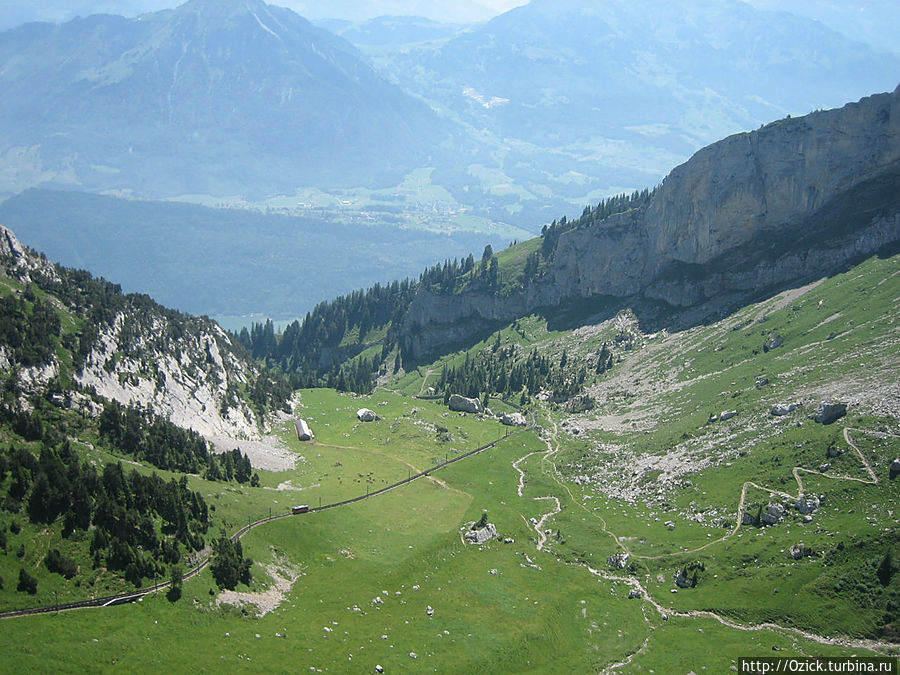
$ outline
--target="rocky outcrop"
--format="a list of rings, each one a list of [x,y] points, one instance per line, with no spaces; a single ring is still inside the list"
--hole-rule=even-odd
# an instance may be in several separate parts
[[[22,244],[10,229],[0,225],[0,258],[3,262],[4,271],[10,276],[23,283],[30,283],[32,274],[36,272],[47,278],[58,280],[58,276],[53,266],[46,258],[39,256],[33,251]]]
[[[116,286],[98,280],[96,288],[102,288],[104,307],[81,305],[74,298],[91,295],[79,287],[73,292],[73,286],[86,284],[84,279],[63,269],[58,270],[43,257],[23,245],[10,230],[0,225],[0,272],[25,283],[32,283],[43,288],[51,302],[60,312],[83,316],[108,315],[104,320],[91,319],[95,334],[82,346],[84,359],[79,371],[69,374],[81,387],[104,398],[149,409],[177,425],[194,430],[214,442],[219,439],[255,440],[260,437],[261,420],[239,393],[255,382],[260,370],[252,361],[241,356],[226,332],[210,319],[191,316],[167,309],[140,295],[122,295]],[[51,362],[28,368],[18,368],[19,389],[30,395],[42,395],[64,366],[55,355]],[[69,391],[57,396],[59,405],[95,413],[98,405],[84,395]],[[6,370],[14,365],[0,345],[0,369]]]
[[[259,437],[260,420],[243,399],[233,393],[241,387],[246,386],[256,374],[255,367],[242,361],[233,353],[230,339],[222,329],[211,322],[195,331],[185,332],[176,340],[168,343],[156,339],[174,329],[167,316],[149,311],[146,315],[139,312],[121,312],[101,333],[76,379],[80,385],[92,388],[103,397],[122,403],[150,408],[176,425],[194,430],[212,441],[221,437],[254,439]]]
[[[508,413],[503,415],[500,419],[502,424],[508,426],[523,427],[527,425],[527,421],[524,414],[518,412],[514,413]]]
[[[470,413],[475,414],[484,412],[484,408],[480,400],[476,398],[469,398],[456,394],[450,396],[448,403],[449,409],[453,411]]]
[[[493,523],[488,523],[485,527],[478,529],[467,531],[464,536],[465,540],[469,543],[475,545],[480,545],[497,536],[498,534],[496,527]]]
[[[813,417],[815,422],[826,425],[830,424],[845,416],[847,412],[847,406],[843,403],[821,403]]]
[[[419,291],[403,322],[404,349],[412,358],[422,358],[447,345],[463,341],[540,308],[601,296],[620,306],[624,298],[634,306],[661,301],[679,310],[668,319],[674,326],[716,315],[761,291],[827,273],[900,239],[900,197],[895,188],[900,175],[900,87],[891,94],[874,95],[840,109],[775,122],[755,131],[732,136],[699,151],[689,161],[673,170],[644,207],[614,215],[593,225],[562,231],[551,263],[544,275],[500,296],[477,284],[456,295],[439,295],[426,288]]]
[[[607,563],[612,569],[624,569],[627,567],[630,556],[628,553],[619,553],[608,556]]]

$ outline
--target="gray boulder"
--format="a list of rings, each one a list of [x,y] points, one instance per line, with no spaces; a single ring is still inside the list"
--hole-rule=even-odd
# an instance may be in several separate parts
[[[790,547],[790,553],[791,557],[795,560],[799,560],[805,557],[814,556],[815,552],[810,548],[803,544],[797,544]]]
[[[467,531],[464,536],[465,540],[469,543],[475,545],[480,545],[490,540],[498,535],[497,529],[493,523],[489,523],[484,527],[479,529]]]
[[[607,562],[610,567],[614,569],[626,569],[630,555],[627,553],[618,553],[608,557]]]
[[[783,416],[789,414],[803,405],[799,401],[794,403],[782,404],[774,404],[769,413],[773,416]]]
[[[735,410],[725,411],[721,412],[719,416],[719,420],[725,421],[734,417],[739,413]]]
[[[774,503],[769,503],[761,516],[762,525],[773,525],[779,522],[784,513],[784,508],[780,504]]]
[[[373,411],[367,408],[363,408],[358,410],[356,414],[358,419],[363,422],[372,422],[378,419],[377,414]]]
[[[804,515],[807,515],[812,513],[818,509],[820,505],[819,497],[813,496],[808,497],[802,494],[795,504],[795,506],[798,512]]]
[[[898,458],[893,460],[890,466],[890,478],[892,479],[896,477],[900,472],[900,458]]]
[[[775,334],[777,335],[770,336],[765,342],[763,346],[764,353],[769,351],[777,348],[783,345],[784,341],[781,335]]]
[[[459,412],[476,413],[484,413],[484,408],[480,400],[476,398],[469,398],[456,394],[451,395],[448,403],[450,410]]]
[[[503,415],[500,420],[502,424],[508,426],[523,427],[527,425],[527,421],[524,414],[517,412]]]
[[[847,411],[847,406],[843,403],[821,403],[818,408],[813,418],[815,422],[826,425],[832,423],[846,415]]]

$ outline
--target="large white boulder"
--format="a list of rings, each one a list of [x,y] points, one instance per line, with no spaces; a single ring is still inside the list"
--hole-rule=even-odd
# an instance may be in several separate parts
[[[450,410],[459,412],[476,413],[484,413],[484,408],[480,400],[476,398],[469,398],[456,394],[451,395],[448,403]]]
[[[527,421],[525,415],[519,412],[504,414],[500,420],[503,425],[510,426],[523,427],[527,425]]]
[[[376,413],[370,409],[366,408],[363,408],[358,410],[356,414],[358,419],[363,422],[372,422],[378,419],[378,417]]]

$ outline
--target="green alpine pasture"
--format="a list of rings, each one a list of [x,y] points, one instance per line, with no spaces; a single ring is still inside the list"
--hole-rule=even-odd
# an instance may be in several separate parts
[[[348,505],[276,520],[254,528],[242,540],[244,554],[254,560],[252,584],[237,587],[243,598],[220,593],[209,571],[187,581],[177,602],[158,592],[130,605],[3,620],[5,672],[376,672],[501,673],[731,673],[741,656],[898,654],[900,631],[900,480],[889,467],[900,454],[900,429],[888,405],[896,392],[900,335],[900,257],[874,258],[845,273],[742,309],[721,321],[677,333],[645,333],[632,312],[577,330],[562,330],[552,316],[525,317],[469,349],[470,356],[499,342],[588,362],[605,344],[613,346],[614,366],[585,383],[595,407],[575,414],[539,395],[528,401],[528,428],[506,428],[494,417],[451,412],[440,400],[424,400],[445,365],[459,366],[467,355],[461,351],[401,374],[369,396],[303,389],[295,415],[308,421],[316,439],[301,444],[288,419],[277,430],[298,461],[289,472],[259,471],[260,487],[187,479],[211,506],[212,532],[228,531],[301,503],[316,507],[372,492],[496,440],[497,445],[383,494]],[[41,568],[33,553],[39,604],[90,593]],[[12,579],[18,537],[41,535],[24,522],[20,534],[8,534],[0,597],[7,609],[23,598]],[[848,402],[848,414],[827,426],[810,420],[819,400]],[[479,546],[467,543],[463,535],[485,513],[500,535]],[[769,505],[784,508],[774,525],[760,522]],[[355,417],[360,407],[374,410],[380,419],[366,424]],[[820,500],[809,515],[796,508],[801,496]],[[773,404],[803,403],[785,416],[772,415]],[[607,560],[613,554],[629,554],[622,568]],[[691,585],[675,583],[680,571],[693,578]],[[491,398],[495,413],[513,409]],[[84,456],[106,459],[84,444]]]

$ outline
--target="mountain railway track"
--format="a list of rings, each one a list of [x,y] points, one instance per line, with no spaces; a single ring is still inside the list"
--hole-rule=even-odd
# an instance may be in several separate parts
[[[133,591],[69,603],[0,612],[0,619],[5,619],[80,609],[108,607],[138,601],[147,595],[167,589],[172,585],[169,580]],[[309,508],[303,515],[354,504],[380,495],[413,482],[447,466],[490,449],[509,437],[513,432],[508,432],[496,440],[431,467],[381,489],[341,501]],[[291,510],[283,513],[269,516],[247,524],[230,536],[231,541],[238,541],[252,529],[273,521],[294,516]],[[185,572],[182,578],[186,580],[197,576],[211,563],[211,555],[207,554],[196,566]]]

